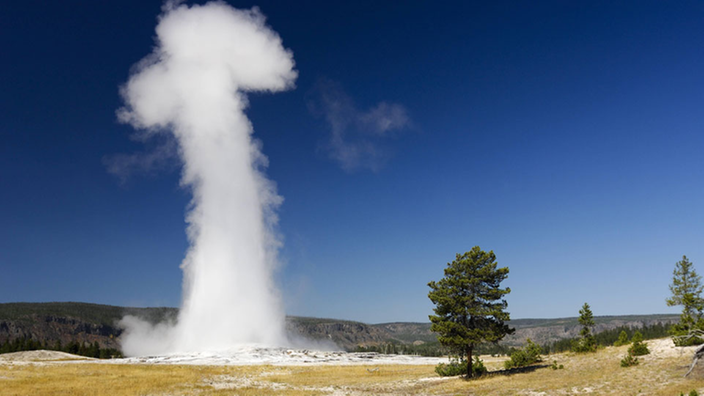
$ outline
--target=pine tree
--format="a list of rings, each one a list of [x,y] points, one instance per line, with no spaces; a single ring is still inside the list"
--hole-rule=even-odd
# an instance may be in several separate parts
[[[73,340],[71,341],[70,341],[66,348],[66,352],[73,354],[78,354],[79,352],[79,346],[77,342]]]
[[[645,343],[643,342],[643,338],[642,334],[638,331],[636,331],[631,340],[632,344],[628,351],[629,355],[636,356],[646,355],[650,353],[649,349]]]
[[[617,346],[621,346],[625,345],[629,343],[628,339],[628,335],[625,330],[622,330],[619,335],[618,340],[612,345]]]
[[[505,322],[510,320],[509,313],[505,311],[508,303],[502,298],[510,292],[510,288],[500,289],[500,283],[508,277],[508,267],[498,268],[494,251],[484,252],[476,245],[472,250],[463,254],[457,254],[455,260],[447,265],[444,271],[444,277],[438,282],[432,281],[428,285],[431,289],[428,295],[431,301],[436,305],[435,314],[429,316],[432,323],[431,330],[439,334],[439,342],[461,356],[467,358],[467,377],[473,377],[472,356],[475,347],[482,342],[497,342],[514,331]]]
[[[683,306],[683,310],[680,318],[680,322],[672,327],[671,334],[676,337],[686,335],[692,330],[704,328],[704,324],[702,320],[702,312],[704,309],[704,299],[700,296],[704,288],[701,282],[701,277],[696,272],[693,265],[685,255],[682,259],[676,263],[673,273],[673,283],[669,286],[672,296],[666,300],[667,306]],[[677,338],[674,339],[677,345],[689,345],[702,343],[702,340],[695,337],[685,341]]]
[[[580,313],[579,322],[583,327],[580,331],[580,338],[573,347],[574,352],[595,352],[597,347],[595,338],[591,332],[591,327],[594,326],[593,314],[588,303],[585,302],[579,313]]]

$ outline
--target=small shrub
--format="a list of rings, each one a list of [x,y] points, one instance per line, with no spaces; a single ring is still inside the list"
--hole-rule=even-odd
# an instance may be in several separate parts
[[[640,356],[650,354],[650,352],[646,344],[643,342],[643,338],[641,333],[637,331],[634,335],[632,339],[632,344],[628,351],[629,355],[636,356]]]
[[[564,369],[564,366],[562,364],[558,365],[557,362],[558,361],[553,361],[552,365],[550,366],[553,370]]]
[[[701,345],[704,341],[698,337],[694,337],[674,336],[676,337],[672,337],[674,345],[676,346],[683,347],[690,346]]]
[[[633,356],[630,354],[627,355],[622,359],[620,363],[621,367],[629,367],[634,366],[639,364],[638,358]]]
[[[626,345],[629,343],[628,338],[628,336],[624,329],[622,330],[619,335],[618,340],[614,342],[613,346],[621,346]]]
[[[510,360],[504,362],[504,367],[508,369],[516,367],[522,367],[527,366],[534,363],[542,361],[540,354],[541,350],[540,346],[534,343],[529,339],[527,339],[527,342],[524,348],[519,349],[515,351],[511,354]]]
[[[466,373],[467,371],[466,363],[462,362],[455,361],[451,361],[451,362],[447,364],[443,363],[438,364],[435,368],[436,373],[440,376],[456,376],[461,375]]]
[[[452,376],[465,375],[467,372],[467,362],[463,359],[460,360],[452,358],[448,364],[440,363],[435,368],[436,373],[441,376]],[[476,356],[472,366],[473,376],[480,376],[484,374],[488,371],[481,360]]]
[[[475,357],[475,359],[473,363],[473,372],[475,376],[480,376],[486,374],[488,371],[484,365],[482,360],[481,360],[477,357]]]
[[[699,396],[699,393],[695,390],[694,389],[690,391],[688,396]]]

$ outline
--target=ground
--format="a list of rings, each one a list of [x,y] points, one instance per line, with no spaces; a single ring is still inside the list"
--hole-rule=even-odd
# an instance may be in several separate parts
[[[24,395],[29,394],[60,395],[188,395],[192,394],[263,395],[273,394],[292,395],[374,395],[423,394],[446,395],[466,394],[487,395],[662,395],[675,396],[695,390],[704,395],[704,364],[694,370],[688,378],[683,378],[691,361],[694,347],[676,348],[669,339],[647,341],[652,353],[639,358],[640,365],[623,369],[619,363],[628,346],[604,348],[593,354],[566,353],[546,356],[544,362],[525,372],[508,375],[495,375],[470,381],[458,377],[442,378],[435,374],[433,364],[396,364],[387,360],[368,364],[334,362],[321,364],[299,363],[292,365],[281,364],[237,365],[136,363],[124,360],[103,361],[77,357],[59,352],[39,351],[0,355],[0,395]],[[484,361],[489,370],[500,370],[506,358],[485,356]],[[553,370],[549,366],[554,362],[564,365],[564,369]]]

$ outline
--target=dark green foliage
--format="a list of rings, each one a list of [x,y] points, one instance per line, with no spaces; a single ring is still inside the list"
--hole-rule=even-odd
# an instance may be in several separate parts
[[[622,330],[619,335],[619,337],[617,341],[612,344],[615,346],[621,346],[625,345],[629,343],[628,339],[628,335],[625,330]]]
[[[38,341],[25,337],[20,337],[11,341],[7,340],[0,345],[0,354],[24,351],[41,350],[40,349],[61,351],[73,354],[97,358],[101,358],[122,357],[123,355],[119,350],[111,348],[101,348],[97,342],[90,344],[84,344],[73,341],[69,342],[64,348],[59,340],[51,345],[43,344]]]
[[[631,328],[625,326],[603,331],[594,335],[598,345],[606,346],[614,344],[621,332],[625,332],[629,338],[633,337],[636,331],[641,333],[644,339],[654,339],[666,337],[672,324],[656,323],[651,325],[645,325],[640,328]],[[628,340],[624,345],[628,344]]]
[[[596,352],[597,344],[595,337],[591,334],[591,327],[595,325],[592,312],[588,304],[586,301],[580,311],[579,323],[583,326],[580,332],[580,338],[572,343],[572,350],[579,353]]]
[[[551,369],[556,370],[560,369],[564,369],[564,366],[562,364],[558,365],[556,360],[555,362],[555,359],[550,367]]]
[[[68,343],[66,347],[66,352],[73,354],[79,354],[80,348],[79,344],[75,341],[72,341]]]
[[[649,349],[648,349],[646,344],[643,343],[643,337],[640,332],[636,331],[631,340],[632,345],[628,350],[628,355],[621,360],[621,367],[630,367],[639,364],[638,358],[636,356],[646,355],[650,353]]]
[[[629,367],[634,366],[639,364],[638,358],[630,354],[628,354],[623,358],[620,363],[621,367]]]
[[[690,391],[687,396],[699,396],[699,393],[695,390],[694,389]],[[680,396],[684,396],[686,395],[682,392],[681,391]]]
[[[438,342],[426,343],[418,345],[397,343],[395,342],[387,342],[376,345],[367,345],[369,346],[358,345],[352,352],[372,352],[386,354],[411,355],[430,357],[439,357],[448,355],[449,351]]]
[[[636,330],[628,327],[620,327],[593,334],[598,346],[606,346],[613,345],[618,339],[621,332],[625,332],[629,338],[633,336]],[[644,339],[655,339],[668,336],[671,326],[670,324],[657,323],[650,326],[644,326],[638,330],[642,334]],[[571,350],[573,343],[577,342],[580,338],[567,338],[542,346],[543,353],[557,353]]]
[[[418,345],[399,343],[393,341],[372,345],[365,346],[359,345],[350,351],[352,352],[371,352],[387,354],[409,355],[413,355],[429,357],[435,357],[446,356],[452,353],[447,348],[441,345],[438,341],[425,343]],[[496,343],[483,343],[476,346],[474,352],[478,355],[503,355],[510,356],[516,349],[516,348]]]
[[[452,361],[447,364],[442,363],[438,364],[435,368],[436,373],[441,377],[450,376],[455,376],[462,375],[467,373],[466,361],[462,361],[460,362],[456,361]]]
[[[511,354],[510,360],[504,362],[504,367],[507,369],[527,366],[542,361],[540,354],[541,354],[541,347],[533,342],[529,339],[526,339],[526,345],[522,348],[517,350]]]
[[[456,376],[466,374],[468,371],[466,360],[454,358],[450,360],[450,363],[446,364],[440,363],[435,368],[436,373],[441,376]],[[483,375],[487,372],[487,370],[482,361],[476,356],[471,367],[475,377]]]
[[[688,333],[693,330],[692,326],[684,325],[681,323],[676,323],[670,330],[670,335],[672,335],[672,340],[675,344],[675,346],[685,346],[700,345],[704,343],[704,339],[700,338],[693,334]],[[704,324],[699,323],[694,329],[695,330],[704,328]]]
[[[640,332],[636,331],[631,341],[632,343],[631,347],[628,350],[629,355],[636,356],[640,356],[650,354],[650,352],[647,346],[643,341],[643,337]]]
[[[672,294],[672,296],[666,300],[667,306],[682,306],[683,310],[680,318],[680,322],[672,327],[671,332],[675,345],[681,346],[694,345],[704,343],[703,339],[696,337],[684,338],[691,330],[700,329],[704,329],[704,321],[702,318],[702,313],[704,309],[704,300],[701,295],[704,288],[701,282],[701,277],[696,272],[693,265],[685,255],[681,261],[676,262],[673,274],[673,280],[669,287]]]
[[[476,356],[474,361],[472,365],[472,372],[479,376],[486,374],[488,371],[484,365],[482,360],[477,356]]]
[[[472,250],[463,254],[457,254],[455,260],[447,265],[444,271],[444,276],[439,282],[431,281],[428,285],[431,289],[428,296],[435,305],[434,314],[429,316],[432,323],[431,330],[439,334],[438,341],[459,356],[467,356],[467,361],[471,361],[474,348],[483,342],[497,342],[514,331],[505,322],[510,320],[509,313],[505,311],[507,303],[502,297],[511,292],[509,288],[502,289],[499,284],[508,277],[508,267],[498,268],[494,251],[484,252],[477,245]],[[472,366],[468,365],[467,376],[472,377]]]
[[[571,344],[571,350],[578,353],[582,353],[597,352],[597,345],[593,336],[588,336],[586,337],[581,337],[573,340]]]
[[[585,331],[585,327],[587,332],[591,331],[588,328],[595,325],[593,314],[588,303],[585,302],[583,306],[579,311],[580,315],[578,320],[580,324],[584,327],[582,331]]]
[[[364,346],[358,345],[354,351],[355,352],[371,352],[383,354],[412,355],[418,354],[409,352],[414,349],[412,345],[405,345],[393,343],[382,343],[378,345]],[[438,349],[437,354],[427,355],[422,356],[442,356],[447,354]]]
[[[682,318],[693,319],[700,317],[704,308],[704,301],[701,296],[703,288],[701,281],[701,277],[696,272],[693,265],[685,255],[683,259],[675,264],[675,268],[673,272],[673,283],[669,286],[672,296],[666,300],[667,306],[683,306]]]
[[[516,348],[512,347],[498,343],[482,343],[477,346],[475,350],[477,354],[482,355],[490,355],[494,356],[499,355],[504,355],[509,356]]]

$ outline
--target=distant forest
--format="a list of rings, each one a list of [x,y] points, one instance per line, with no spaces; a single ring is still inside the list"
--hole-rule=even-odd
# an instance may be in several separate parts
[[[597,333],[594,336],[598,346],[612,346],[618,339],[622,330],[627,334],[628,338],[631,339],[637,330],[643,335],[643,340],[661,338],[670,336],[669,330],[673,325],[669,323],[657,323],[652,325],[639,328],[623,326]],[[541,345],[542,353],[557,353],[571,350],[573,343],[577,341],[577,338],[569,338],[550,343],[545,345]]]
[[[64,345],[59,341],[55,343],[43,343],[31,338],[23,337],[5,341],[0,347],[0,354],[13,352],[37,350],[55,350],[88,357],[104,359],[123,356],[120,350],[112,348],[101,348],[97,342],[91,344],[72,341]],[[437,342],[429,342],[418,345],[393,342],[386,342],[378,345],[368,346],[358,346],[353,352],[373,352],[387,354],[412,355],[431,357],[447,356],[449,351]],[[636,331],[640,331],[644,339],[653,339],[667,337],[671,324],[656,323],[656,324],[639,328],[624,326],[600,332],[594,335],[599,346],[612,346],[617,340],[622,330],[631,338]],[[578,338],[568,338],[541,345],[542,354],[558,353],[570,350]],[[515,347],[490,343],[481,345],[477,348],[478,354],[489,355],[510,355],[516,351]]]
[[[438,342],[431,342],[418,345],[389,342],[373,346],[358,346],[354,352],[373,352],[387,354],[416,355],[430,357],[436,357],[448,355],[449,351]],[[646,325],[640,328],[625,326],[603,331],[595,334],[597,344],[603,347],[612,345],[619,339],[619,334],[623,331],[627,333],[629,340],[637,330],[643,335],[643,339],[654,339],[667,337],[672,324],[668,323],[657,323],[650,326]],[[484,355],[505,355],[510,356],[518,348],[500,344],[483,343],[478,346],[477,353]],[[571,350],[573,344],[577,342],[578,338],[567,338],[546,344],[540,346],[542,354],[558,353]]]
[[[53,344],[44,343],[29,338],[24,337],[17,338],[12,341],[6,340],[0,347],[0,354],[14,352],[38,350],[49,350],[60,351],[88,357],[104,359],[123,357],[121,351],[113,348],[101,348],[97,342],[91,343],[80,343],[72,341],[65,345],[58,341]]]

